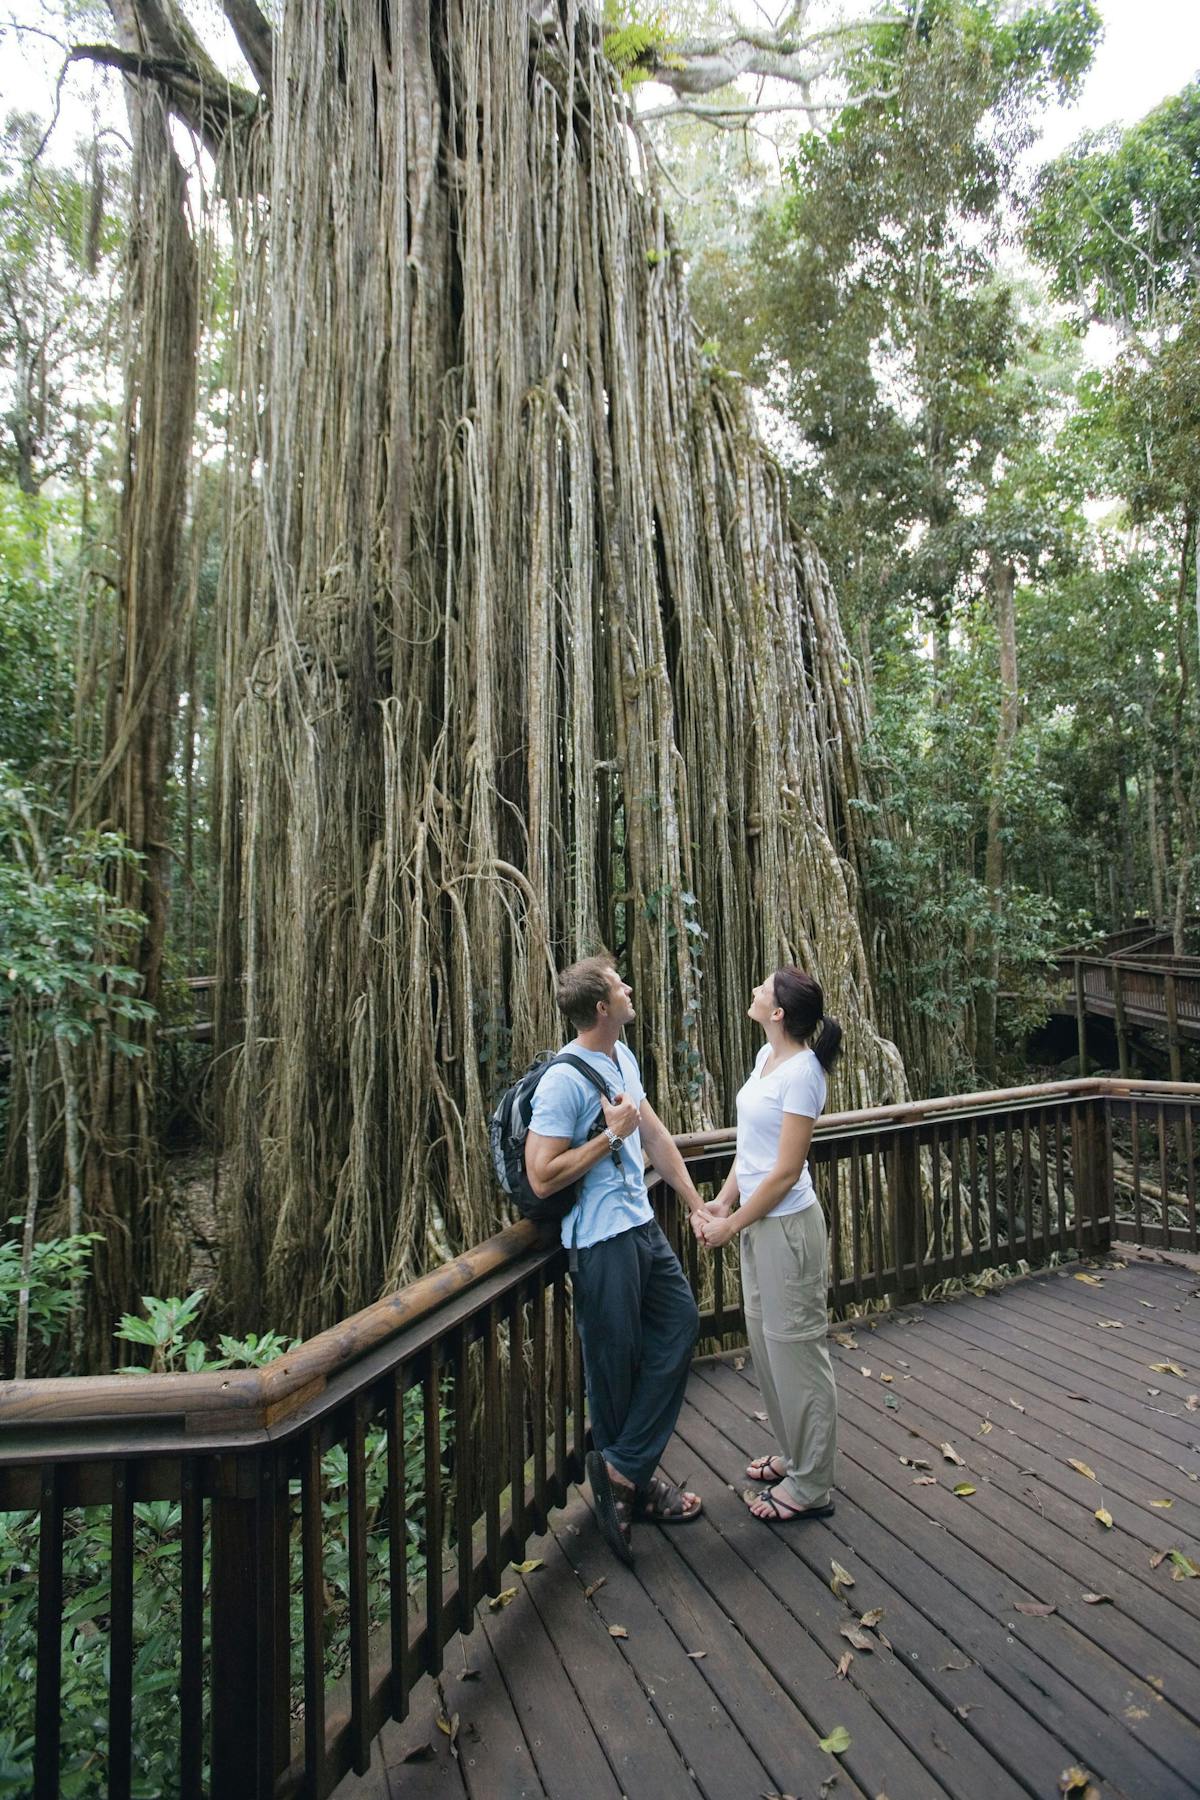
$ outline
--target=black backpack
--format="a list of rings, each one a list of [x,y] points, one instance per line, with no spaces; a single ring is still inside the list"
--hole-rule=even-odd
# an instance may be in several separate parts
[[[567,1052],[546,1052],[532,1063],[525,1073],[502,1094],[490,1122],[491,1152],[497,1180],[523,1217],[539,1224],[559,1224],[575,1204],[581,1184],[577,1181],[545,1198],[538,1196],[529,1184],[525,1167],[525,1150],[535,1091],[547,1071],[558,1062],[566,1063],[585,1076],[602,1096],[611,1100],[612,1095],[602,1076],[588,1062]],[[604,1126],[602,1108],[588,1133],[590,1139]]]

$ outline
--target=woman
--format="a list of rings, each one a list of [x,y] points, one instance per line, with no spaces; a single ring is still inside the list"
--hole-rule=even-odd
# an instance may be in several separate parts
[[[746,1472],[764,1491],[744,1496],[755,1517],[778,1522],[828,1517],[834,1510],[832,1495],[837,1418],[836,1387],[827,1346],[827,1232],[807,1164],[812,1132],[826,1098],[826,1074],[839,1052],[843,1032],[837,1020],[826,1018],[820,984],[795,966],[779,968],[754,991],[748,1016],[762,1027],[767,1040],[737,1098],[737,1145],[734,1165],[720,1191],[697,1221],[698,1233],[715,1250],[740,1233],[742,1296],[755,1371],[779,1452],[756,1457]]]

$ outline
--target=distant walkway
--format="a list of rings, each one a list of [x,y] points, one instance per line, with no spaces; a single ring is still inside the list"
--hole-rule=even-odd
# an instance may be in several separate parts
[[[742,1354],[697,1363],[666,1471],[704,1492],[705,1519],[671,1531],[635,1527],[636,1570],[627,1572],[604,1550],[583,1497],[555,1517],[552,1531],[526,1552],[542,1566],[504,1575],[514,1597],[446,1651],[446,1675],[414,1688],[410,1718],[377,1739],[371,1776],[342,1782],[342,1800],[511,1800],[530,1795],[559,1800],[755,1800],[761,1795],[902,1800],[1005,1800],[1056,1793],[1063,1770],[1078,1764],[1106,1796],[1182,1800],[1200,1793],[1200,1581],[1184,1573],[1200,1559],[1200,1413],[1186,1405],[1200,1388],[1200,1261],[1140,1262],[1134,1249],[1110,1264],[1022,1282],[993,1295],[910,1309],[836,1334],[843,1425],[836,1517],[826,1522],[764,1528],[738,1499],[746,1459],[766,1446],[752,1367]],[[819,1745],[842,1729],[850,1741],[839,1757]],[[831,1592],[838,1564],[854,1582]]]

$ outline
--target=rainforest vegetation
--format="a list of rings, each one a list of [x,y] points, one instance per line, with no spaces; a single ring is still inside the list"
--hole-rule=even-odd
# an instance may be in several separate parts
[[[556,1037],[552,969],[605,942],[633,981],[646,1086],[675,1130],[724,1123],[751,1043],[744,1010],[753,981],[780,959],[813,968],[848,1036],[834,1100],[843,1108],[1028,1078],[1060,948],[1145,919],[1187,953],[1200,864],[1200,82],[1191,78],[1134,126],[1087,132],[1053,160],[1038,153],[1038,120],[1079,91],[1104,23],[1094,0],[899,0],[829,29],[807,4],[750,33],[727,6],[393,0],[391,6],[46,0],[37,40],[72,109],[34,113],[9,94],[0,155],[0,1097],[7,1241],[0,1248],[0,1374],[101,1370],[134,1357],[189,1368],[311,1333],[497,1228],[486,1120],[500,1088]]]

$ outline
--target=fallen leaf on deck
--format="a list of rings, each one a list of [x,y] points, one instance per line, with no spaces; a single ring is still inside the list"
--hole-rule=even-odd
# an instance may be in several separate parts
[[[857,1349],[857,1341],[850,1335],[834,1333],[834,1341],[839,1345],[848,1349]]]
[[[1172,1577],[1173,1581],[1200,1577],[1200,1567],[1190,1558],[1180,1551],[1172,1550],[1169,1554],[1174,1567]]]
[[[978,1434],[976,1434],[981,1436],[989,1434],[993,1428],[991,1421],[986,1419],[981,1422]]]
[[[607,1577],[602,1576],[585,1587],[584,1594],[585,1601],[590,1599],[594,1593],[606,1584]]]
[[[953,1710],[957,1716],[965,1720],[971,1711],[976,1709],[976,1703],[961,1703],[956,1705]]]
[[[841,1597],[841,1591],[843,1587],[853,1587],[856,1579],[836,1561],[831,1561],[831,1567],[833,1574],[830,1586],[836,1597]]]
[[[1068,1460],[1069,1465],[1079,1473],[1089,1479],[1095,1481],[1097,1478],[1094,1471],[1091,1467],[1079,1460],[1072,1458]]]
[[[1107,1529],[1111,1529],[1113,1525],[1113,1518],[1108,1509],[1101,1507],[1095,1511],[1094,1517]]]
[[[1124,1710],[1124,1718],[1131,1723],[1137,1723],[1149,1717],[1149,1710],[1131,1705]]]
[[[705,1658],[708,1653],[704,1650],[699,1650],[686,1653],[688,1658],[694,1660],[699,1660]]]
[[[1071,1400],[1080,1402],[1089,1403],[1090,1399],[1088,1395],[1080,1393],[1068,1393],[1066,1397]]]
[[[613,1625],[608,1628],[608,1635],[613,1638],[618,1639],[624,1639],[628,1638],[628,1632],[626,1628],[620,1625]]]
[[[1156,1675],[1145,1677],[1149,1685],[1161,1692],[1164,1686],[1163,1677]]]
[[[854,1624],[844,1624],[839,1628],[840,1632],[856,1649],[868,1653],[874,1652],[874,1642],[867,1633]]]
[[[878,1607],[867,1610],[860,1615],[860,1624],[868,1628],[876,1627],[884,1615],[885,1609]]]
[[[733,1363],[734,1370],[739,1372],[745,1369],[746,1363],[746,1357],[735,1357]]]
[[[1107,1603],[1113,1603],[1113,1597],[1107,1594],[1092,1592],[1084,1592],[1081,1597],[1084,1603],[1091,1605]]]
[[[1184,1378],[1186,1371],[1173,1361],[1165,1361],[1149,1365],[1154,1372],[1161,1373],[1168,1373],[1180,1378]]]
[[[899,1459],[902,1465],[922,1470],[928,1470],[931,1466],[927,1459],[919,1458],[910,1458],[902,1455]]]
[[[1059,1779],[1059,1790],[1062,1795],[1077,1797],[1081,1800],[1099,1800],[1099,1790],[1096,1788],[1092,1774],[1073,1764],[1062,1773]]]
[[[836,1669],[836,1675],[839,1680],[845,1678],[854,1659],[852,1651],[847,1651],[840,1657]]]
[[[1009,1396],[1008,1404],[1020,1413],[1024,1414],[1026,1410],[1025,1406]]]
[[[528,1574],[544,1566],[544,1561],[540,1559],[531,1559],[524,1561],[516,1562],[511,1565],[518,1572]]]
[[[1143,1299],[1139,1301],[1139,1304],[1145,1308],[1152,1310],[1157,1310],[1156,1304]]]
[[[1100,1329],[1124,1329],[1123,1321],[1117,1320],[1102,1320],[1097,1322]]]
[[[850,1746],[851,1740],[847,1729],[843,1726],[837,1726],[828,1736],[819,1740],[819,1748],[833,1755],[842,1755]]]
[[[899,1401],[892,1393],[885,1395],[885,1407],[889,1410],[899,1410]]]
[[[975,1494],[977,1490],[973,1485],[964,1482],[954,1485],[953,1492],[956,1496],[963,1497],[968,1497]]]
[[[764,1411],[756,1411],[753,1415],[758,1422],[763,1423],[768,1423],[768,1414]]]
[[[517,1586],[503,1590],[497,1595],[488,1600],[489,1610],[497,1611],[509,1605],[519,1592]]]
[[[944,1459],[958,1466],[965,1466],[964,1460],[949,1442],[939,1445]]]
[[[882,1383],[889,1384],[894,1381],[894,1377],[889,1373],[881,1373],[879,1378]]]
[[[1073,1278],[1092,1286],[1098,1286],[1103,1285],[1103,1279],[1099,1277],[1086,1273],[1076,1273]]]
[[[1149,1566],[1153,1570],[1158,1568],[1171,1552],[1168,1548],[1153,1554],[1150,1559]]]
[[[938,1481],[936,1477],[929,1474],[916,1476],[912,1485],[938,1485]]]
[[[872,1373],[871,1368],[866,1366],[860,1366],[860,1373],[866,1378],[870,1378]]]
[[[1161,1395],[1161,1390],[1155,1387],[1148,1387],[1146,1391],[1150,1397],[1157,1397]]]
[[[1170,1499],[1155,1498],[1150,1500],[1149,1505],[1154,1508],[1162,1510],[1170,1509],[1174,1502]]]
[[[1037,1617],[1047,1617],[1053,1615],[1056,1611],[1056,1605],[1052,1603],[1034,1602],[1015,1602],[1015,1610],[1025,1615]]]
[[[1194,1413],[1200,1410],[1200,1394],[1191,1394],[1185,1398],[1185,1407],[1187,1411]]]
[[[456,1711],[449,1720],[442,1714],[436,1716],[436,1727],[449,1738],[451,1746],[454,1747],[459,1728],[459,1715]]]

